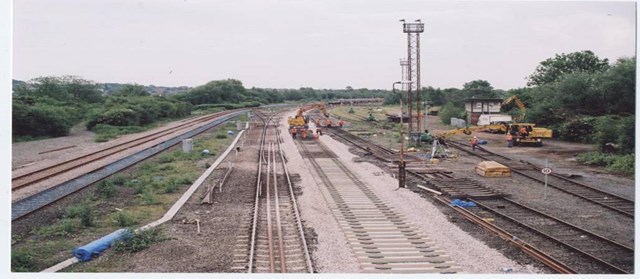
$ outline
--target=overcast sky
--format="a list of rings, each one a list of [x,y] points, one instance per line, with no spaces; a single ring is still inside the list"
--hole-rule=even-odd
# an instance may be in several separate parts
[[[525,77],[531,74],[540,62],[557,54],[591,49],[599,57],[614,61],[620,57],[635,56],[636,7],[634,2],[438,2],[395,0],[330,1],[326,0],[244,0],[228,1],[161,0],[145,1],[115,0],[22,0],[14,1],[13,36],[13,79],[26,80],[40,76],[74,74],[93,81],[150,84],[165,86],[197,86],[212,80],[232,78],[241,80],[246,87],[281,88],[311,87],[316,88],[390,88],[392,83],[400,79],[399,59],[406,57],[406,38],[399,19],[421,19],[427,28],[421,36],[422,86],[462,88],[463,83],[478,79],[488,80],[495,88],[508,89],[526,86]]]

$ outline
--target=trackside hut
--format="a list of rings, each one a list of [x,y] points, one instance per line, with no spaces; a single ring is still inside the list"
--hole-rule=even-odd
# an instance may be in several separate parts
[[[465,100],[465,109],[468,123],[473,125],[477,125],[480,115],[485,114],[499,114],[501,107],[502,99],[496,98],[473,98]]]

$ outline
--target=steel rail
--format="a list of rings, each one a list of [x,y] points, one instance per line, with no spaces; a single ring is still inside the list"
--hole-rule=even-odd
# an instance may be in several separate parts
[[[592,191],[598,194],[609,196],[619,199],[627,205],[627,207],[619,208],[603,202],[594,199],[566,188],[558,186],[553,183],[547,183],[548,186],[568,194],[575,196],[604,207],[622,214],[627,217],[633,218],[635,212],[623,209],[634,205],[634,201],[624,198],[614,194],[603,191],[581,183],[574,181],[570,179],[564,178],[564,180],[588,191]],[[468,150],[469,149],[462,148],[460,143],[455,141],[447,140],[447,142],[456,148],[467,153],[485,160],[491,160],[484,156]],[[511,171],[544,184],[544,179],[531,175],[522,170],[511,168]],[[502,155],[491,152],[481,147],[480,150],[499,157],[510,159]],[[501,163],[505,164],[507,163],[503,162]]]
[[[262,158],[264,150],[264,144],[266,135],[266,131],[267,127],[266,122],[260,115],[256,114],[263,122],[265,125],[262,131],[259,150],[260,155],[258,159],[258,164],[257,179],[254,206],[253,219],[251,236],[249,258],[248,269],[248,273],[253,273],[253,268],[254,258],[256,247],[256,235],[259,207],[259,201],[261,193],[262,181],[261,182],[262,174]]]
[[[598,262],[608,268],[624,274],[629,273],[629,272],[602,259],[568,243],[540,230],[513,218],[510,216],[494,209],[480,201],[469,199],[486,210],[507,219],[541,235],[582,255]],[[567,222],[541,212],[509,199],[505,198],[502,200],[504,200],[526,210],[542,217],[551,219],[572,229],[588,235],[600,240],[612,246],[622,249],[631,254],[630,256],[633,257],[633,248],[631,248],[601,236],[597,234],[578,227]]]
[[[44,190],[12,203],[11,205],[12,209],[12,221],[22,218],[47,206],[57,201],[89,186],[111,175],[136,164],[173,146],[185,138],[192,137],[212,128],[217,127],[239,113],[237,110],[234,114],[220,116],[210,123],[204,125],[160,143],[153,147],[142,150],[107,165],[95,171],[84,174],[67,181]]]
[[[284,155],[282,151],[281,144],[278,144],[282,164],[287,182],[292,201],[297,226],[303,246],[303,250],[305,258],[307,269],[309,273],[314,273],[313,268],[304,232],[302,225],[298,207],[297,206],[297,200],[296,200],[287,166],[286,165]],[[280,135],[279,129],[276,134]]]
[[[577,274],[577,272],[562,262],[556,259],[516,237],[510,233],[499,227],[484,220],[480,217],[461,207],[451,205],[451,201],[441,196],[434,195],[435,199],[440,202],[459,213],[466,219],[478,225],[487,230],[496,234],[501,238],[511,244],[519,248],[524,252],[548,266],[557,272],[563,274]]]
[[[278,189],[276,163],[276,157],[275,144],[271,143],[272,156],[273,178],[273,183],[272,183],[274,190],[275,209],[276,225],[277,231],[279,252],[280,262],[280,273],[286,273],[287,271],[286,266],[286,262],[284,248],[283,234],[281,220],[280,211],[280,207],[278,193]]]
[[[232,111],[227,111],[218,113],[189,121],[187,125],[182,125],[163,129],[147,135],[130,140],[99,150],[86,154],[33,171],[12,178],[12,191],[31,185],[35,183],[71,170],[87,164],[118,153],[129,148],[143,144],[180,130],[186,129],[199,123],[205,122],[230,113]],[[50,174],[46,174],[47,171],[54,171]],[[93,170],[101,168],[97,167]]]

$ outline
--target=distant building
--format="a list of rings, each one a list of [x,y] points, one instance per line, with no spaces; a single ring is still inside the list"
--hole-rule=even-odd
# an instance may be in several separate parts
[[[502,99],[496,98],[473,98],[465,100],[465,109],[467,116],[467,122],[473,125],[477,125],[480,115],[485,114],[499,114],[501,107]]]

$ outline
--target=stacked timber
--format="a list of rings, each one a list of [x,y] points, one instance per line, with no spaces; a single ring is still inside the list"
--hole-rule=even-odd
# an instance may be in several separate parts
[[[494,161],[483,161],[478,164],[475,168],[475,172],[480,175],[486,177],[506,177],[511,176],[511,170],[507,167]]]

